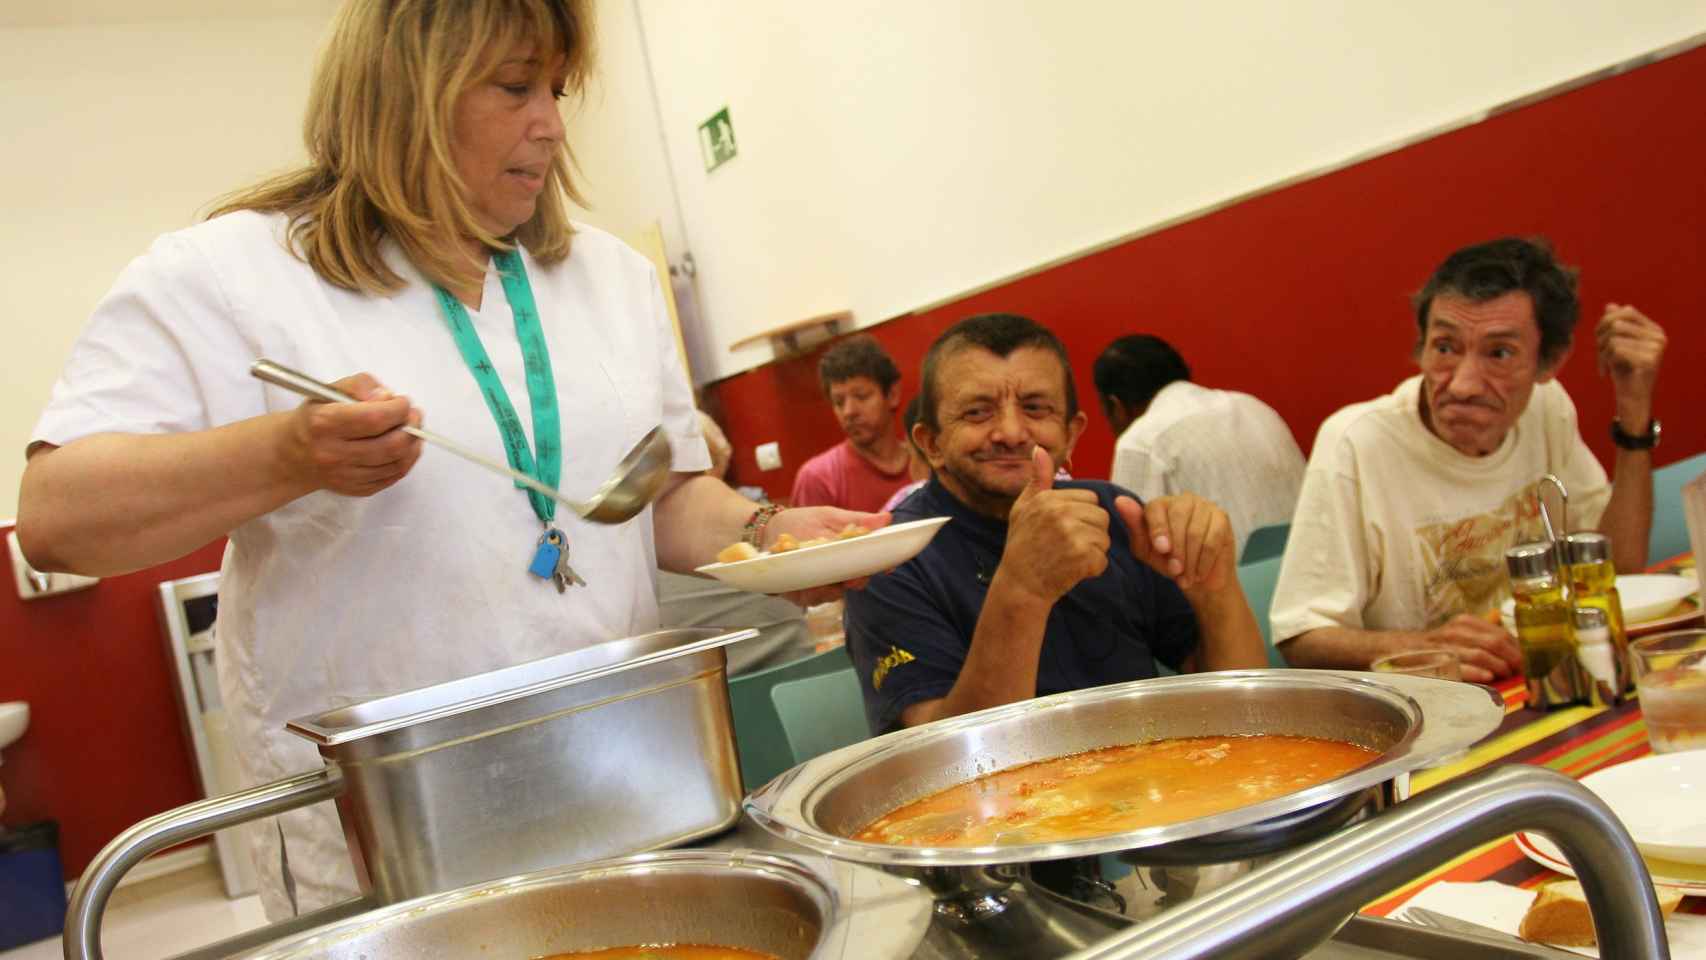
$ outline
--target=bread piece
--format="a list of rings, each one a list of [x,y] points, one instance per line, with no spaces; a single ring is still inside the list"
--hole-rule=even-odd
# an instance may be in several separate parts
[[[750,544],[744,541],[739,541],[721,550],[716,556],[717,563],[732,563],[755,558],[759,555],[759,551]]]
[[[1542,886],[1519,925],[1518,935],[1527,940],[1566,946],[1591,946],[1596,944],[1596,937],[1584,891],[1577,880],[1565,880]],[[1678,907],[1683,895],[1674,888],[1657,886],[1655,890],[1662,913],[1669,914]]]

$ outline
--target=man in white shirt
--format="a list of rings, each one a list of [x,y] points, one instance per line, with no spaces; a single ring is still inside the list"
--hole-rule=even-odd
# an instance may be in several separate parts
[[[1239,554],[1254,529],[1290,522],[1303,477],[1304,458],[1288,426],[1270,406],[1247,394],[1210,389],[1191,383],[1188,365],[1172,346],[1156,336],[1136,335],[1119,338],[1099,355],[1093,370],[1095,384],[1117,440],[1110,479],[1146,500],[1189,491],[1221,506],[1230,519]]]
[[[1381,655],[1441,645],[1458,649],[1465,679],[1483,682],[1520,670],[1520,651],[1494,612],[1509,589],[1502,553],[1512,544],[1539,537],[1537,483],[1545,474],[1556,474],[1568,488],[1571,528],[1597,529],[1609,537],[1618,569],[1637,570],[1644,564],[1652,515],[1651,451],[1659,439],[1652,398],[1666,339],[1660,326],[1628,305],[1608,304],[1595,329],[1599,369],[1611,379],[1617,413],[1611,429],[1618,451],[1611,481],[1579,435],[1574,405],[1554,377],[1569,355],[1579,311],[1574,271],[1559,264],[1543,241],[1506,238],[1458,250],[1445,260],[1415,298],[1419,373],[1385,396],[1341,409],[1323,424],[1312,451],[1271,611],[1272,635],[1293,666],[1364,668]]]

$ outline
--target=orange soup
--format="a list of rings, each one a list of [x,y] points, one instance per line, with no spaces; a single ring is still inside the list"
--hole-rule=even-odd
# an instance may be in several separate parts
[[[1101,749],[997,771],[898,808],[853,834],[854,840],[895,845],[961,847],[1045,843],[1096,837],[1202,817],[1295,792],[1359,768],[1378,756],[1374,751],[1344,742],[1284,735],[1261,735],[1241,737],[1182,738]]]
[[[539,960],[779,960],[772,955],[738,948],[690,944],[630,946],[560,954],[544,957]]]

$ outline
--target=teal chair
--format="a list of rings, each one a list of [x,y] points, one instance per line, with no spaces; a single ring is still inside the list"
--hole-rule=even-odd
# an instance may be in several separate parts
[[[1282,556],[1289,534],[1290,523],[1270,525],[1258,528],[1252,532],[1246,542],[1238,562],[1242,564],[1252,564],[1269,558]]]
[[[1682,504],[1681,493],[1683,485],[1706,472],[1706,452],[1653,470],[1654,515],[1649,544],[1648,564],[1654,564],[1690,550],[1691,546]]]
[[[860,685],[855,670],[849,667],[833,672],[776,684],[771,690],[771,697],[782,726],[794,765],[868,738],[869,734]]]
[[[1239,565],[1237,569],[1237,576],[1259,626],[1270,665],[1280,667],[1288,665],[1273,643],[1269,618],[1269,612],[1283,557],[1275,556],[1255,563]]]
[[[771,696],[771,691],[777,684],[852,668],[851,658],[843,646],[825,652],[731,679],[729,683],[729,693],[742,779],[748,791],[755,789],[793,765],[785,733]]]

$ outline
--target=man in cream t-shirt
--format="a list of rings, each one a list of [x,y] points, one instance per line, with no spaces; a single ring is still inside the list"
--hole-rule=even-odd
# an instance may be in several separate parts
[[[1595,328],[1598,364],[1612,382],[1616,412],[1611,432],[1619,449],[1611,482],[1580,436],[1574,405],[1554,376],[1568,357],[1579,312],[1574,271],[1559,265],[1543,242],[1507,238],[1464,248],[1449,256],[1415,298],[1420,372],[1387,396],[1341,409],[1323,424],[1311,453],[1271,610],[1272,636],[1293,666],[1363,669],[1380,656],[1415,648],[1449,646],[1459,650],[1465,679],[1483,682],[1521,669],[1515,640],[1488,614],[1508,594],[1503,550],[1539,534],[1537,484],[1546,473],[1558,476],[1570,492],[1570,527],[1599,530],[1609,537],[1618,569],[1639,569],[1645,560],[1652,514],[1651,451],[1659,438],[1652,397],[1666,339],[1660,327],[1630,306],[1609,304]]]

